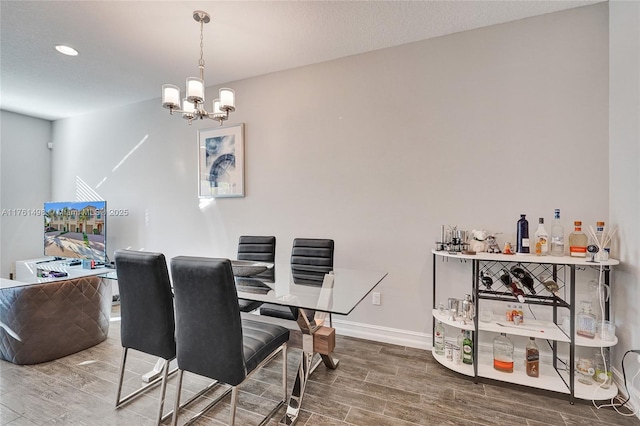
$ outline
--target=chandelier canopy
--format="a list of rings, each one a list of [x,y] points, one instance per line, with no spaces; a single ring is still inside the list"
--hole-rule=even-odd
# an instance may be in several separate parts
[[[210,18],[209,14],[203,11],[197,10],[193,12],[193,19],[200,24],[200,57],[198,65],[199,69],[199,77],[188,77],[186,80],[186,96],[182,100],[182,108],[180,104],[180,90],[178,86],[171,84],[164,84],[162,87],[162,106],[170,110],[170,114],[176,113],[182,113],[182,117],[187,120],[190,125],[194,119],[202,119],[206,118],[218,121],[222,125],[224,121],[229,118],[229,112],[235,111],[235,91],[229,88],[221,88],[219,91],[219,98],[214,100],[212,104],[212,112],[208,112],[204,106],[205,98],[204,93],[205,89],[204,76],[203,41],[203,32],[204,24],[210,22]]]

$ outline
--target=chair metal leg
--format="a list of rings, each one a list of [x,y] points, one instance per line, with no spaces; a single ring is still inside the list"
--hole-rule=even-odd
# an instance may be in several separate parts
[[[118,408],[120,404],[120,399],[122,388],[126,360],[127,356],[128,348],[123,348],[123,352],[122,352],[120,368],[119,373],[119,378],[118,387],[115,406]]]
[[[282,379],[283,393],[283,397],[282,401],[286,403],[288,397],[287,390],[287,369],[288,361],[287,363],[288,350],[286,342],[283,346],[282,352],[283,364]]]
[[[162,375],[162,382],[160,400],[159,409],[156,424],[160,425],[162,420],[163,414],[163,409],[165,400],[168,378],[170,361],[166,360],[164,364]]]
[[[183,376],[184,371],[179,369],[178,371],[178,375],[176,387],[176,394],[173,413],[171,425],[176,426],[177,424],[177,419],[179,411],[179,405],[180,401],[181,391]]]
[[[232,387],[232,392],[230,404],[230,411],[229,426],[234,426],[235,422],[236,411],[238,398],[238,389],[237,385]]]
[[[116,399],[116,410],[140,395],[144,393],[162,381],[164,382],[163,386],[166,386],[166,382],[169,376],[173,375],[178,370],[176,368],[170,371],[168,371],[170,360],[164,360],[165,364],[165,369],[167,369],[167,375],[163,374],[155,379],[126,396],[121,397],[122,392],[122,388],[125,371],[126,360],[128,352],[128,348],[123,348],[123,353],[120,368],[118,388]],[[161,399],[161,406],[165,402]],[[162,398],[164,398],[164,394],[163,392]]]

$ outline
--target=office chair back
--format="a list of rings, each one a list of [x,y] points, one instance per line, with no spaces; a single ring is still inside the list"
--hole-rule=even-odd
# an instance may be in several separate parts
[[[321,286],[325,275],[333,270],[334,250],[334,240],[330,239],[295,238],[293,242],[291,257],[291,270],[293,281],[297,284]],[[260,314],[262,315],[291,320],[296,320],[299,312],[298,308],[265,303],[260,308]],[[316,311],[306,310],[308,320],[311,320],[314,316]]]
[[[179,368],[235,386],[243,381],[246,374],[243,351],[242,325],[231,264],[228,259],[214,259],[191,257],[177,257],[172,260],[172,272],[174,284],[177,318],[176,331],[178,347],[177,356]]]
[[[176,354],[174,308],[170,281],[164,255],[160,253],[144,252],[125,250],[118,250],[115,254],[115,258],[120,298],[121,320],[121,342],[123,347],[133,349],[162,358],[166,360],[174,358]]]
[[[173,297],[165,257],[160,253],[119,250],[114,253],[120,297],[121,321],[121,343],[123,347],[116,398],[116,408],[119,408],[130,401],[140,396],[159,383],[162,383],[156,423],[160,424],[163,418],[163,411],[168,377],[177,371],[177,368],[169,372],[169,362],[176,357],[175,325]],[[161,375],[122,398],[122,388],[126,367],[128,349],[132,349],[164,359],[162,363],[157,363],[156,367],[162,366]]]
[[[283,356],[282,371],[282,398],[261,424],[265,424],[287,400],[287,366],[286,355],[289,330],[276,325],[241,319],[231,262],[227,259],[215,259],[182,256],[173,258],[171,264],[175,295],[176,309],[177,360],[179,369],[172,425],[176,425],[180,410],[180,401],[183,375],[185,371],[213,379],[231,386],[190,420],[190,424],[216,405],[227,393],[231,392],[229,425],[234,425],[238,398],[238,386],[255,371],[282,352]]]
[[[325,274],[333,270],[334,254],[334,241],[331,239],[319,239],[297,238],[293,241],[291,257],[291,268],[294,282],[321,285]]]
[[[240,236],[238,245],[237,258],[239,260],[247,260],[274,263],[275,259],[276,240],[275,236]]]

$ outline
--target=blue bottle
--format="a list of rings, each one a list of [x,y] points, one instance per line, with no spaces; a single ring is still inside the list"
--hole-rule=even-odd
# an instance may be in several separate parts
[[[517,223],[517,247],[516,254],[530,254],[529,231],[528,222],[525,214],[521,214],[519,219]]]

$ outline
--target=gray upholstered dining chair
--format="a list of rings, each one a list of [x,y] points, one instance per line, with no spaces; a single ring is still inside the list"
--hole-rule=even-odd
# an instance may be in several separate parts
[[[123,349],[119,373],[118,389],[116,399],[116,408],[119,408],[161,382],[161,392],[157,417],[157,424],[161,422],[169,370],[169,362],[176,357],[175,326],[173,296],[165,258],[163,254],[157,253],[126,250],[118,250],[114,253],[120,296],[121,324],[121,342]],[[121,397],[128,350],[132,349],[164,359],[164,366],[161,376],[126,396]],[[171,374],[178,370],[174,369]]]
[[[321,286],[325,275],[333,270],[334,254],[334,240],[326,239],[296,238],[293,242],[291,256],[291,270],[293,279],[296,284]],[[262,315],[292,320],[296,320],[298,309],[272,304],[265,303],[260,308],[260,314]],[[316,312],[308,310],[307,314],[309,318],[313,317]]]
[[[241,319],[232,267],[229,259],[218,259],[180,256],[172,259],[171,268],[175,294],[178,377],[172,425],[177,424],[183,376],[187,372],[210,378],[230,387],[188,422],[193,421],[205,413],[231,392],[231,402],[229,424],[234,425],[238,393],[238,386],[265,364],[281,352],[283,356],[282,371],[282,399],[266,418],[271,417],[287,400],[287,345],[290,330],[273,324]]]
[[[275,259],[276,236],[240,236],[238,244],[237,255],[237,260],[247,260],[274,263]],[[259,308],[263,302],[239,299],[239,307],[242,312],[251,312]],[[255,278],[273,281],[274,277],[274,268],[252,277]]]

